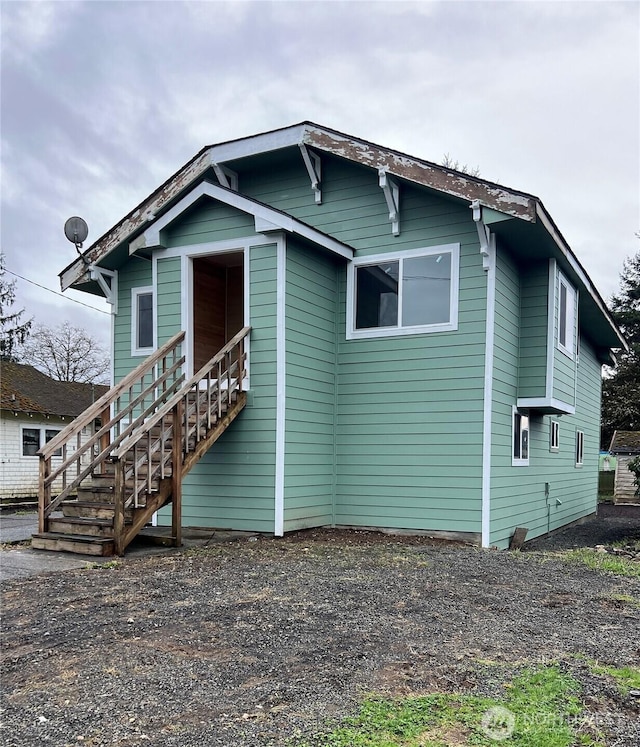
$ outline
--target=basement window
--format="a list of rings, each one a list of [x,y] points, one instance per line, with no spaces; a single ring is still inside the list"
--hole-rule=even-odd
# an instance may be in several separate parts
[[[528,466],[529,462],[529,434],[530,422],[528,413],[513,408],[512,431],[512,442],[513,446],[512,461],[512,466]]]
[[[132,355],[147,355],[154,351],[154,325],[153,302],[153,288],[133,288],[132,293]]]
[[[457,330],[459,244],[443,246],[357,258],[350,267],[348,274],[348,302],[347,339],[354,339]]]

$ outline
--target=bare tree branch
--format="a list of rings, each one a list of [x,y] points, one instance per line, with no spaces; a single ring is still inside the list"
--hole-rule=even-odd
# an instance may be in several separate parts
[[[49,327],[40,324],[36,326],[22,349],[21,360],[32,365],[53,378],[62,381],[72,381],[84,383],[108,383],[109,359],[99,344],[86,330],[72,325],[67,321],[56,327]]]

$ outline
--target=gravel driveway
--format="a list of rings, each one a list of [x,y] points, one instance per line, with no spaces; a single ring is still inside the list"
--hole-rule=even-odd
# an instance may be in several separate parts
[[[6,747],[36,745],[283,745],[298,736],[314,734],[356,710],[366,692],[394,695],[440,691],[489,692],[496,684],[485,672],[516,668],[525,663],[559,661],[582,683],[585,708],[608,723],[608,745],[640,746],[640,701],[620,694],[611,680],[593,674],[583,657],[618,667],[640,662],[640,608],[628,598],[640,599],[640,580],[610,576],[537,553],[509,553],[359,532],[307,531],[282,539],[253,539],[108,567],[58,573],[3,584],[3,712],[0,739]]]

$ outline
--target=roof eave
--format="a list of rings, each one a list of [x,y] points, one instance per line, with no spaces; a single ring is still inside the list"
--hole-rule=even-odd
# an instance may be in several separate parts
[[[619,348],[629,352],[629,345],[613,320],[607,306],[579,261],[569,246],[540,200],[536,200],[536,216],[565,258],[571,268],[576,274],[596,305],[620,344]]]
[[[60,273],[62,290],[88,280],[88,266],[100,261],[148,224],[150,215],[154,217],[161,212],[214,164],[220,164],[301,144],[383,171],[395,176],[465,200],[479,200],[482,204],[531,223],[536,220],[535,197],[379,146],[309,122],[303,123],[215,145],[207,146],[151,195]]]

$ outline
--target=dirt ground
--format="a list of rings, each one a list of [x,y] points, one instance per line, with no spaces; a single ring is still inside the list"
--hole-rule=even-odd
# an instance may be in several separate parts
[[[617,667],[640,663],[640,580],[605,575],[540,552],[540,540],[531,551],[518,553],[474,549],[415,537],[395,537],[363,532],[306,531],[278,540],[261,538],[104,567],[56,573],[3,584],[2,715],[0,742],[7,747],[38,745],[180,745],[286,745],[329,728],[341,718],[354,713],[365,694],[409,695],[438,691],[499,695],[505,674],[530,663],[557,662],[581,682],[585,713],[606,735],[610,747],[640,747],[640,698],[620,694],[612,679],[594,673],[589,660]],[[607,536],[594,524],[584,541],[597,544],[616,534],[640,536],[638,524],[610,520]],[[571,535],[546,541],[554,551],[572,542]]]

